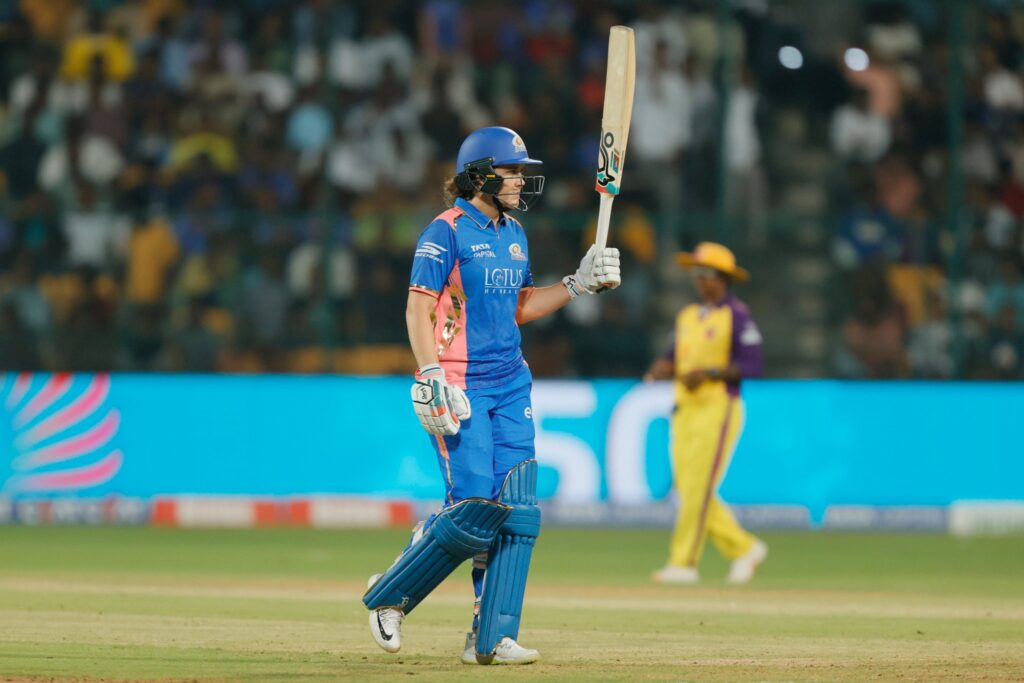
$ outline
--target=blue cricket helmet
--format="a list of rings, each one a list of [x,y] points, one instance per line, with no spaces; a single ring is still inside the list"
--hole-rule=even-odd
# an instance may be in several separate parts
[[[467,169],[467,164],[486,158],[493,158],[492,166],[523,165],[541,165],[542,161],[530,158],[522,138],[514,131],[506,127],[492,126],[477,129],[468,135],[461,145],[457,156],[455,173],[459,174]]]

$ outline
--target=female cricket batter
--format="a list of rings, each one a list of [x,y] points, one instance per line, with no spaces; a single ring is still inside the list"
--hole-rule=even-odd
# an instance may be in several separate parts
[[[747,583],[767,554],[767,546],[742,528],[716,493],[742,428],[744,407],[739,394],[741,380],[762,374],[762,337],[745,304],[729,291],[732,283],[748,280],[748,272],[737,266],[733,252],[718,243],[703,242],[691,253],[679,253],[677,261],[691,272],[703,303],[686,306],[677,316],[674,343],[664,356],[655,360],[644,380],[675,378],[676,406],[672,421],[672,439],[676,487],[682,500],[670,546],[669,564],[652,575],[655,581],[670,583],[696,583],[699,579],[698,566],[707,536],[730,562],[729,583]]]
[[[617,287],[620,283],[619,250],[590,248],[576,272],[554,285],[536,288],[532,277],[526,233],[509,211],[525,211],[542,192],[544,176],[523,174],[525,167],[542,164],[529,156],[523,140],[510,128],[485,127],[470,133],[457,153],[456,174],[445,187],[451,206],[422,231],[414,254],[406,316],[412,350],[419,366],[411,392],[415,413],[431,437],[447,492],[444,509],[416,527],[409,545],[386,572],[373,576],[363,600],[370,611],[370,627],[377,644],[390,653],[400,650],[402,619],[464,560],[474,556],[473,580],[476,599],[472,631],[467,636],[462,662],[525,664],[538,660],[540,654],[517,643],[527,571],[541,520],[536,501],[536,467],[530,394],[532,378],[521,351],[519,325],[555,312],[579,295]]]

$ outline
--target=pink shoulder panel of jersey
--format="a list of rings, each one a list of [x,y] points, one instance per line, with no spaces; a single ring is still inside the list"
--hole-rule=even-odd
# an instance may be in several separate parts
[[[456,229],[455,222],[458,217],[464,213],[462,210],[456,207],[453,207],[435,217],[434,221],[441,220],[447,222],[454,232]],[[408,288],[409,291],[414,291],[423,293],[434,297],[435,299],[440,297],[441,293],[423,285],[411,284]]]
[[[456,207],[453,207],[437,216],[434,220],[442,220],[448,223],[454,231],[456,229],[455,222],[458,217],[463,214],[462,210]]]

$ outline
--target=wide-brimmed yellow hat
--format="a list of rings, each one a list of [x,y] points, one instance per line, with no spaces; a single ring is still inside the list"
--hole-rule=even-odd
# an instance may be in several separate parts
[[[685,268],[696,266],[701,266],[714,269],[726,275],[736,281],[742,282],[748,280],[750,276],[749,272],[736,264],[735,256],[732,251],[723,245],[712,242],[700,242],[693,252],[679,252],[676,256],[677,262]]]

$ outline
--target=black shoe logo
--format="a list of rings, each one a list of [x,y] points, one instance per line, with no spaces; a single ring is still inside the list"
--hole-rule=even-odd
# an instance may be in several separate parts
[[[380,633],[382,637],[385,641],[389,641],[393,638],[393,634],[388,634],[385,629],[381,621],[380,617],[380,613],[378,610],[376,613],[377,623]]]

